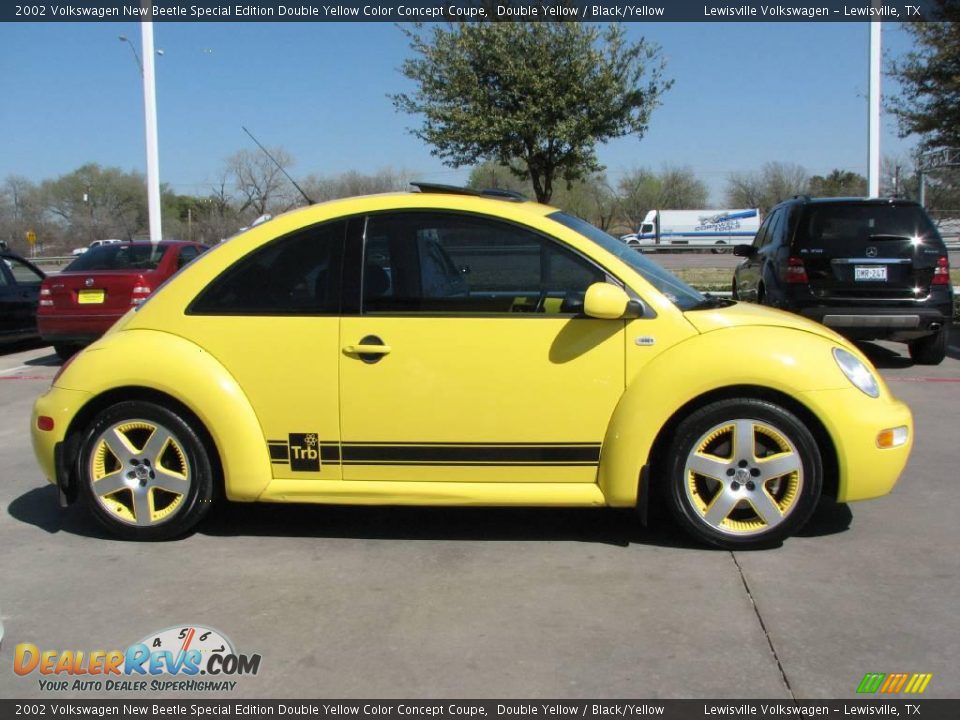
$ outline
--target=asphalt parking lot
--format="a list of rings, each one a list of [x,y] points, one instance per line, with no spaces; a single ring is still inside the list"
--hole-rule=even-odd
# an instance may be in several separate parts
[[[223,631],[241,652],[263,655],[259,675],[241,679],[232,697],[377,697],[812,698],[851,697],[865,672],[933,672],[925,697],[960,697],[960,621],[956,608],[960,575],[957,426],[960,421],[960,347],[955,339],[949,358],[937,368],[913,366],[901,345],[878,343],[865,346],[892,388],[914,410],[917,434],[913,457],[892,496],[848,507],[824,502],[805,531],[776,550],[736,554],[691,546],[665,518],[641,529],[630,512],[605,510],[344,508],[308,506],[227,506],[182,541],[138,545],[108,539],[80,506],[61,510],[33,460],[27,428],[32,400],[45,390],[60,363],[48,348],[19,348],[0,353],[0,468],[0,613],[6,632],[0,652],[0,697],[100,697],[103,693],[41,693],[36,674],[23,678],[12,673],[14,645],[29,641],[44,649],[121,649],[161,628],[198,622]]]

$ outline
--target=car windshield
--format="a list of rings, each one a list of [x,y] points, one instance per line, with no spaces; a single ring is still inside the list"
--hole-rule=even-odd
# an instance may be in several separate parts
[[[562,212],[554,212],[549,217],[594,242],[626,263],[678,307],[682,310],[690,310],[706,306],[710,303],[706,297],[636,250],[619,240],[581,219]]]
[[[66,267],[64,271],[112,271],[135,270],[151,270],[156,268],[162,259],[166,246],[149,243],[137,244],[124,243],[105,245],[90,249]]]

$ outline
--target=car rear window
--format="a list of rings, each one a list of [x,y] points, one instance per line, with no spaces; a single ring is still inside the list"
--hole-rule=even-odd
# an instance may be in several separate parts
[[[942,244],[939,234],[926,213],[920,207],[889,205],[863,204],[859,205],[837,205],[809,206],[800,224],[795,242],[799,248],[813,247],[842,252],[858,250],[870,242],[897,239],[908,239],[915,245],[922,243]]]
[[[80,256],[64,269],[67,271],[120,271],[129,269],[134,270],[153,270],[158,266],[166,250],[166,245],[145,244],[116,244],[106,245],[91,249]]]

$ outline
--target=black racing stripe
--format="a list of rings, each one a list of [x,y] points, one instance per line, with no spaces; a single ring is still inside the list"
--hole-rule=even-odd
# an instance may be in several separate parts
[[[481,462],[442,461],[436,462],[426,460],[408,461],[384,460],[386,461],[362,460],[360,461],[344,461],[340,464],[347,466],[410,466],[429,467],[433,466],[440,467],[510,467],[514,468],[533,467],[597,467],[597,461],[581,462],[566,461],[562,462],[497,462],[493,461]]]
[[[286,442],[280,444],[272,441],[268,441],[268,445],[270,456],[272,462],[286,462],[289,458],[289,450]]]
[[[321,444],[320,449],[320,458],[322,462],[340,462],[340,448],[339,444]]]
[[[600,444],[506,445],[477,444],[467,445],[443,444],[351,444],[343,444],[343,463],[348,464],[497,464],[505,465],[518,464],[596,464],[599,460]]]

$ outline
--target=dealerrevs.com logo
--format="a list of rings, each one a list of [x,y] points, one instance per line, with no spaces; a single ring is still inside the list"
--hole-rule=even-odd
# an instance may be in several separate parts
[[[258,654],[238,654],[229,639],[217,630],[199,625],[184,625],[171,627],[149,635],[123,650],[42,650],[32,643],[17,644],[14,653],[14,672],[20,676],[38,675],[39,688],[43,691],[152,692],[163,691],[233,691],[237,684],[235,677],[257,675],[262,657]]]

